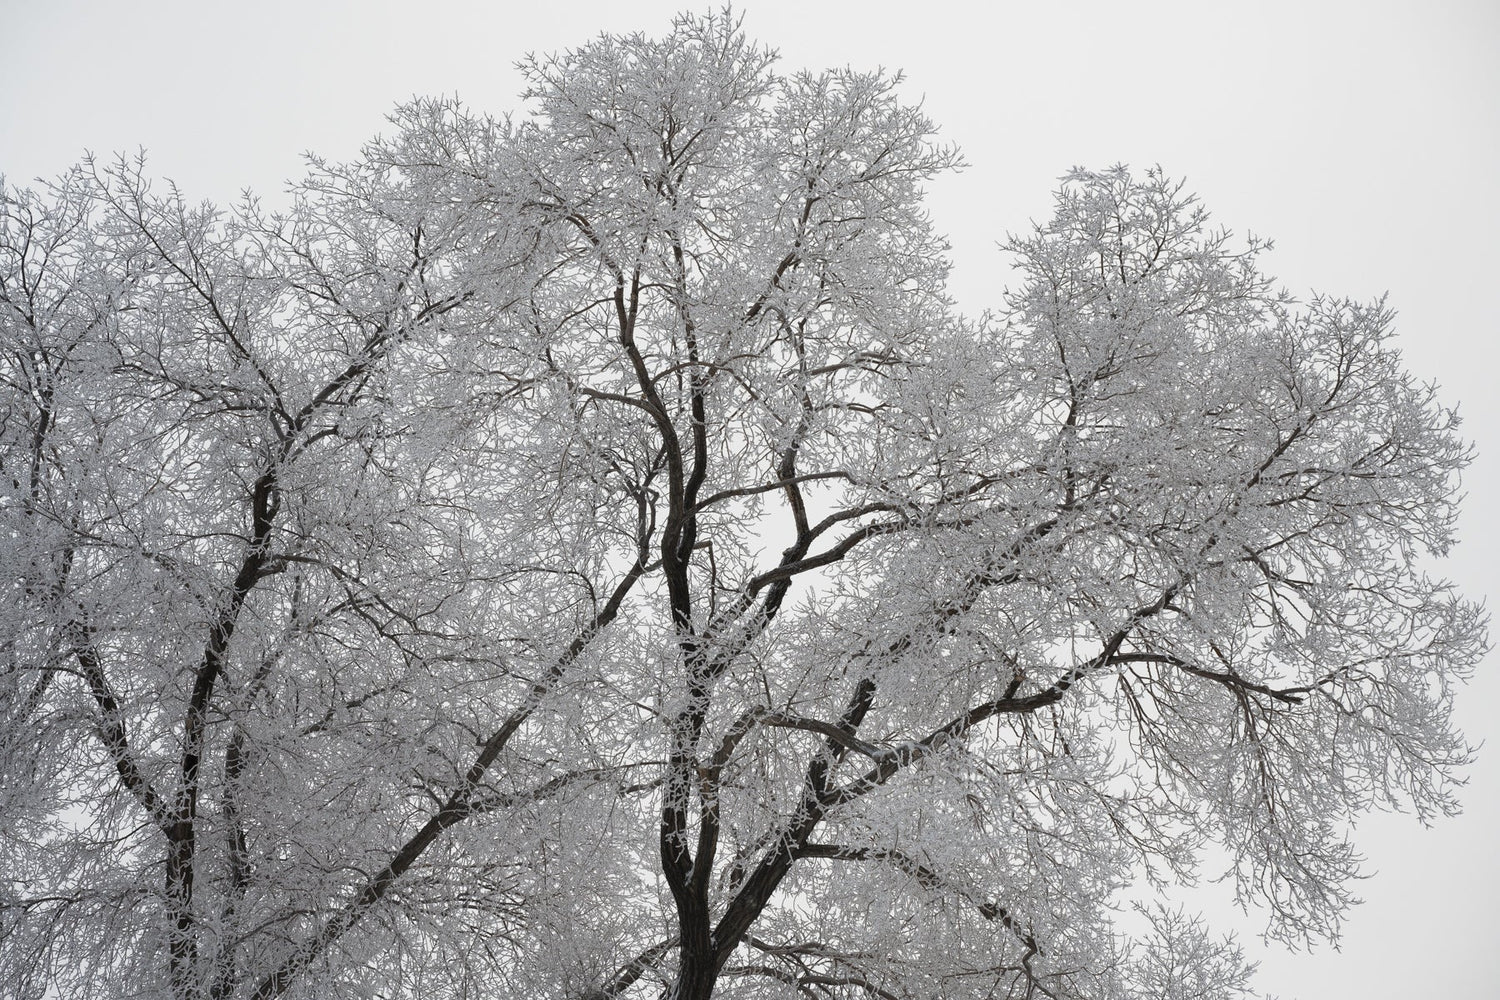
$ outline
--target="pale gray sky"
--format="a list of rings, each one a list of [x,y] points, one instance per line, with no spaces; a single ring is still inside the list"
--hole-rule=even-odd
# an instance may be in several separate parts
[[[784,68],[896,67],[971,166],[934,187],[931,209],[956,249],[953,290],[967,313],[998,305],[1006,271],[993,243],[1048,213],[1057,177],[1070,166],[1160,165],[1190,182],[1220,224],[1276,240],[1266,265],[1298,296],[1315,289],[1365,299],[1388,291],[1411,368],[1459,402],[1480,455],[1465,481],[1469,499],[1457,554],[1438,570],[1476,597],[1500,592],[1495,509],[1500,492],[1500,413],[1494,381],[1496,319],[1488,300],[1500,283],[1500,6],[1489,0],[1395,2],[1081,2],[907,3],[748,0],[738,5],[751,36],[781,50]],[[580,0],[546,9],[541,2],[276,0],[237,4],[156,0],[0,0],[0,169],[12,184],[59,173],[83,153],[148,149],[150,174],[174,178],[190,196],[230,202],[246,186],[273,197],[307,150],[345,158],[385,125],[383,115],[412,94],[452,94],[496,114],[514,108],[520,83],[512,64],[527,51],[572,47],[602,30],[662,33],[684,0]],[[1412,817],[1371,817],[1354,834],[1373,871],[1337,951],[1290,956],[1260,947],[1253,934],[1261,925],[1211,903],[1216,920],[1251,931],[1247,945],[1263,962],[1261,986],[1288,999],[1485,1000],[1500,980],[1494,901],[1500,894],[1500,751],[1497,745],[1474,768],[1464,816],[1424,831]],[[1464,694],[1458,713],[1472,739],[1500,744],[1500,683],[1487,666]]]

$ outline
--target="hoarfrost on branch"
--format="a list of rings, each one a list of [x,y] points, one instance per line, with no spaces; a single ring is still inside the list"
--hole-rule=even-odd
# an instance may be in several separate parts
[[[1240,952],[1179,911],[1145,910],[1151,932],[1133,943],[1114,920],[1132,885],[1193,880],[1205,846],[1219,845],[1241,898],[1269,909],[1271,933],[1291,943],[1335,934],[1358,866],[1344,821],[1371,806],[1452,812],[1451,780],[1470,752],[1448,720],[1453,687],[1483,652],[1483,616],[1419,566],[1450,544],[1457,474],[1469,456],[1451,412],[1400,367],[1385,304],[1285,297],[1259,269],[1263,246],[1217,230],[1183,185],[1156,171],[1071,172],[1049,221],[1007,241],[1021,278],[996,315],[968,320],[945,295],[946,247],[923,211],[922,186],[959,162],[888,74],[784,74],[726,15],[680,19],[665,38],[611,37],[527,63],[527,113],[496,121],[447,101],[415,101],[352,163],[313,161],[285,211],[189,204],[132,160],[87,161],[45,190],[0,194],[0,859],[0,976],[26,997],[879,997],[1237,997],[1249,989]]]

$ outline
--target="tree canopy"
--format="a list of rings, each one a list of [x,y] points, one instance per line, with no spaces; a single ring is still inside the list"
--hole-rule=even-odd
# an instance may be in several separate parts
[[[1155,169],[1068,173],[1051,219],[1006,242],[1020,281],[982,318],[965,317],[945,294],[946,246],[923,210],[923,185],[959,162],[887,73],[787,73],[727,15],[680,18],[664,38],[602,36],[579,49],[526,61],[525,113],[496,120],[445,100],[414,101],[351,163],[313,160],[286,208],[192,206],[133,159],[84,163],[46,189],[0,191],[0,970],[24,998],[519,997],[1132,998],[1246,995],[1250,972],[1234,944],[1142,891],[1193,880],[1211,857],[1288,943],[1334,935],[1359,865],[1345,822],[1370,807],[1452,812],[1452,784],[1471,751],[1449,720],[1453,690],[1484,650],[1484,616],[1423,567],[1451,544],[1457,479],[1469,456],[1452,412],[1401,367],[1385,303],[1291,299],[1260,269],[1264,244],[1215,228],[1184,184]]]

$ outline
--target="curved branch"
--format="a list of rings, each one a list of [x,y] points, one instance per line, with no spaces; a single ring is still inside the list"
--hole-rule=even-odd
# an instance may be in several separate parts
[[[1311,688],[1305,687],[1277,689],[1249,680],[1231,672],[1213,671],[1193,664],[1173,654],[1140,652],[1120,654],[1108,658],[1107,665],[1120,665],[1134,663],[1159,663],[1173,666],[1189,674],[1213,681],[1238,692],[1251,692],[1267,696],[1287,704],[1303,704],[1306,694]]]
[[[835,806],[852,801],[882,785],[902,769],[933,754],[952,741],[962,737],[980,723],[1000,714],[1026,714],[1058,702],[1078,680],[1110,662],[1121,646],[1138,625],[1166,609],[1184,584],[1180,582],[1166,588],[1156,601],[1136,609],[1122,626],[1107,639],[1100,653],[1068,670],[1047,687],[1022,697],[1011,696],[998,698],[975,706],[919,739],[891,749],[876,766],[857,779],[828,796],[827,803]]]

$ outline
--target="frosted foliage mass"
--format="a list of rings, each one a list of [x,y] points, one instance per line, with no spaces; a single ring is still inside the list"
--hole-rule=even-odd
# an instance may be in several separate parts
[[[189,204],[135,159],[84,162],[47,188],[0,190],[0,975],[23,998],[884,998],[1232,998],[1252,995],[1239,947],[1181,910],[1138,902],[1175,884],[1223,875],[1290,945],[1335,937],[1360,869],[1347,821],[1372,807],[1446,814],[1470,749],[1449,722],[1453,691],[1484,650],[1483,614],[1426,571],[1451,543],[1458,475],[1470,456],[1453,411],[1402,369],[1386,304],[1287,296],[1262,269],[1266,246],[1218,228],[1184,185],[1156,169],[1069,172],[1050,219],[1005,242],[1019,278],[991,315],[964,317],[944,293],[948,248],[923,211],[923,184],[960,163],[887,73],[782,73],[729,15],[679,19],[664,38],[602,36],[577,50],[528,59],[523,111],[492,119],[446,99],[413,101],[350,163],[312,159],[286,210]]]

